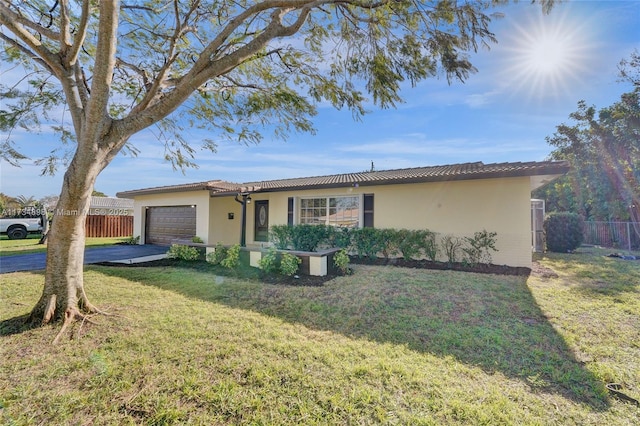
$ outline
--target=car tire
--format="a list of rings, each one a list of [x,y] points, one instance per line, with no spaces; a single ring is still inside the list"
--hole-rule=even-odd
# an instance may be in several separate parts
[[[15,240],[16,239],[22,239],[26,238],[28,233],[27,232],[25,228],[21,227],[16,227],[9,229],[7,233],[9,239]]]

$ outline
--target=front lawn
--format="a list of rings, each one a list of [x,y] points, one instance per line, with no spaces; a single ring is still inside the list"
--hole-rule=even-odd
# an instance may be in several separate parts
[[[531,278],[358,265],[353,276],[335,278],[320,287],[267,284],[216,275],[205,268],[168,267],[146,268],[87,267],[85,282],[90,298],[115,316],[93,318],[99,324],[76,324],[69,337],[56,346],[49,345],[58,330],[52,326],[20,332],[19,322],[40,294],[43,278],[38,272],[2,275],[0,320],[0,423],[27,424],[422,424],[593,424],[637,425],[639,407],[611,397],[604,384],[617,381],[628,396],[640,399],[640,262],[606,258],[586,251],[579,254],[545,256]]]

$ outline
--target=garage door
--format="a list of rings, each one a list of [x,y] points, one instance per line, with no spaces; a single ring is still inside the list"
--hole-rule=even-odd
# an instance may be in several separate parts
[[[166,207],[149,207],[146,211],[146,225],[145,240],[146,244],[169,245],[176,239],[190,239],[196,235],[196,208],[189,206],[168,206]]]

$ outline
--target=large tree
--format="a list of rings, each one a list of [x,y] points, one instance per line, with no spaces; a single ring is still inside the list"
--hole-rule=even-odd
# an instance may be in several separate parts
[[[33,129],[44,122],[60,132],[63,148],[39,159],[46,172],[54,172],[61,160],[66,172],[50,233],[44,290],[30,317],[40,323],[64,319],[65,325],[85,312],[96,312],[83,288],[84,221],[96,177],[120,152],[136,153],[129,141],[133,134],[156,125],[168,159],[177,167],[192,166],[195,147],[182,138],[182,126],[210,129],[215,138],[227,137],[244,142],[258,142],[265,128],[282,137],[291,131],[310,131],[316,102],[327,101],[337,108],[347,107],[356,115],[362,114],[367,92],[378,106],[389,107],[401,101],[400,90],[403,81],[414,83],[437,74],[462,81],[475,71],[466,54],[495,41],[491,32],[489,10],[505,0],[439,0],[425,1],[403,0],[148,0],[132,1],[50,0],[16,1],[0,0],[0,39],[4,45],[3,60],[18,64],[28,70],[20,84],[2,88],[3,98],[15,98],[0,114],[0,125],[6,129],[22,125]],[[16,163],[25,156],[7,139],[0,152],[6,161]],[[63,107],[70,122],[51,123],[57,107]],[[216,143],[204,140],[206,148],[214,148]],[[545,9],[552,0],[542,0]]]
[[[579,102],[577,111],[571,114],[572,123],[558,125],[555,133],[546,141],[555,148],[551,155],[551,159],[563,159],[571,162],[572,168],[566,177],[539,191],[534,196],[545,198],[550,209],[572,211],[582,214],[586,219],[597,220],[629,220],[640,223],[640,53],[634,52],[629,59],[621,62],[620,75],[624,81],[631,83],[633,89],[621,95],[619,100],[612,105],[599,110],[583,101]],[[636,230],[640,236],[640,229]]]

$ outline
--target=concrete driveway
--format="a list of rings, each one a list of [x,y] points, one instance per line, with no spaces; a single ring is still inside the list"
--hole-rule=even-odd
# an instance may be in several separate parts
[[[85,256],[84,263],[88,264],[106,262],[112,262],[135,263],[141,261],[146,261],[153,260],[164,257],[169,247],[154,245],[112,245],[114,246],[89,248],[85,249]],[[21,271],[28,271],[41,270],[45,269],[46,259],[46,253],[35,253],[22,255],[4,256],[0,257],[0,274]]]

